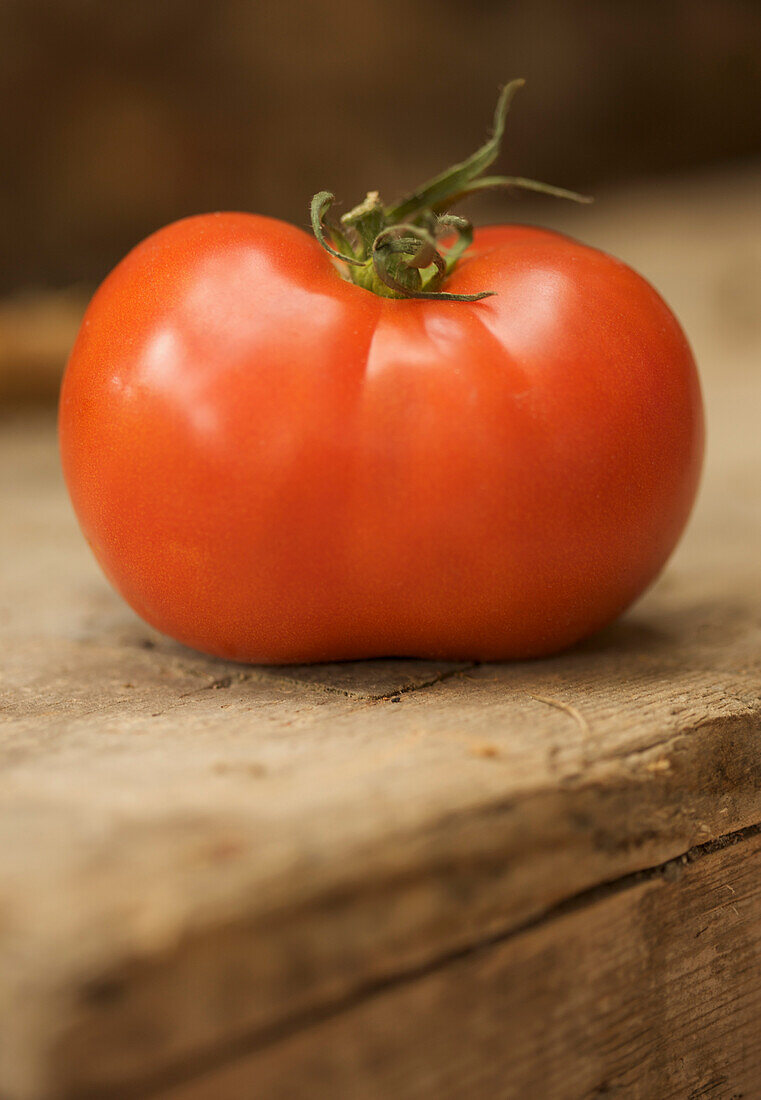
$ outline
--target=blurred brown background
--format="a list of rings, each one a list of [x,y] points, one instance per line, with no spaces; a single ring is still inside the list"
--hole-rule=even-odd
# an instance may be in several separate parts
[[[134,243],[169,220],[208,209],[250,209],[306,224],[307,202],[317,189],[330,188],[346,206],[376,186],[388,199],[470,152],[487,132],[498,85],[517,74],[528,79],[510,118],[501,169],[595,192],[599,198],[636,178],[688,172],[761,157],[761,3],[757,0],[381,0],[212,0],[202,3],[185,0],[0,0],[0,193],[3,213],[0,258],[0,395],[55,391],[61,362],[88,292]],[[470,205],[474,221],[496,216],[554,223],[553,203],[501,196]]]

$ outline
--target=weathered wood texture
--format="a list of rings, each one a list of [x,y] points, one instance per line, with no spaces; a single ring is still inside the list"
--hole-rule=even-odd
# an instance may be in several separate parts
[[[349,1096],[506,1096],[661,1095],[761,1096],[761,1069],[750,1047],[761,1032],[757,844],[751,837],[688,868],[681,883],[626,878],[761,822],[761,442],[758,436],[761,254],[757,172],[732,185],[726,179],[658,195],[624,196],[574,229],[627,258],[659,285],[690,331],[703,371],[709,415],[709,462],[698,512],[674,561],[652,591],[619,623],[575,651],[544,662],[470,667],[393,661],[271,670],[213,662],[160,637],[137,620],[102,580],[74,524],[58,474],[52,419],[6,416],[0,438],[0,639],[3,677],[0,794],[0,1095],[5,1100],[146,1097],[206,1074],[207,1097],[318,1095]],[[716,916],[723,867],[740,915]],[[698,918],[712,929],[695,938]]]
[[[700,849],[657,870],[591,893],[553,911],[534,925],[426,973],[413,975],[344,1006],[327,1019],[317,1019],[218,1070],[199,1074],[195,1083],[170,1089],[159,1100],[232,1100],[249,1095],[276,1096],[284,1100],[350,1098],[354,1100],[482,1098],[509,1100],[565,1097],[580,1100],[633,1097],[643,1100],[758,1097],[761,1077],[761,982],[761,841],[756,834],[716,853]]]

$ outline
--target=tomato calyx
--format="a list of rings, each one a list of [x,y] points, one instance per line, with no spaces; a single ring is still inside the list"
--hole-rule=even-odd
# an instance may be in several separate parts
[[[569,190],[522,177],[483,175],[499,155],[507,113],[515,93],[525,82],[518,78],[505,85],[498,98],[491,136],[477,151],[464,161],[447,169],[391,206],[385,206],[377,192],[369,192],[363,201],[341,217],[340,224],[328,217],[335,198],[331,192],[321,191],[313,196],[310,209],[312,228],[319,243],[337,260],[346,265],[345,276],[356,284],[383,297],[454,301],[477,301],[492,295],[493,291],[485,290],[475,294],[453,294],[440,289],[473,241],[473,226],[467,219],[447,212],[454,204],[471,195],[493,188],[518,188],[584,203],[591,202],[590,198]]]

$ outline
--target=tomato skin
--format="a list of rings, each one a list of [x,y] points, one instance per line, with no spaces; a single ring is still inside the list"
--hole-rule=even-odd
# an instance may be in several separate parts
[[[659,573],[683,530],[694,500],[703,454],[702,404],[694,360],[676,319],[649,284],[620,261],[552,232],[517,225],[482,228],[445,288],[459,294],[493,289],[497,295],[476,303],[384,299],[343,280],[316,241],[294,226],[254,215],[232,213],[198,216],[167,226],[134,249],[105,280],[88,309],[66,371],[59,408],[63,470],[80,523],[104,571],[133,608],[154,627],[201,651],[246,662],[281,663],[387,656],[493,660],[548,655],[588,635],[619,615]]]

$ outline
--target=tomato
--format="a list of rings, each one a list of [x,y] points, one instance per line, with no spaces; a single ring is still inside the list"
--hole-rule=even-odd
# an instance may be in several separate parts
[[[346,280],[314,239],[292,225],[254,215],[230,213],[195,217],[172,224],[140,244],[108,277],[89,307],[66,372],[60,407],[60,439],[65,477],[83,530],[106,575],[143,619],[192,648],[245,662],[296,662],[386,656],[492,660],[550,654],[593,632],[619,615],[659,573],[684,528],[695,496],[703,449],[701,397],[693,357],[676,319],[650,285],[621,261],[544,229],[505,225],[476,230],[473,244],[446,283],[452,293],[496,292],[479,302],[383,298]]]
[[[648,283],[612,257],[549,231],[512,225],[478,229],[448,211],[452,204],[487,187],[518,186],[585,201],[571,192],[521,178],[483,175],[498,155],[508,107],[522,81],[512,81],[500,93],[491,137],[471,156],[388,208],[375,191],[334,225],[325,223],[333,196],[321,191],[311,200],[313,238],[286,223],[246,213],[213,214],[178,221],[141,243],[107,278],[88,309],[66,371],[60,405],[60,442],[65,477],[84,533],[107,576],[144,620],[189,646],[226,658],[269,664],[389,656],[490,660],[548,655],[592,633],[622,612],[659,573],[681,534],[695,497],[703,450],[702,406],[695,364],[678,322]]]

